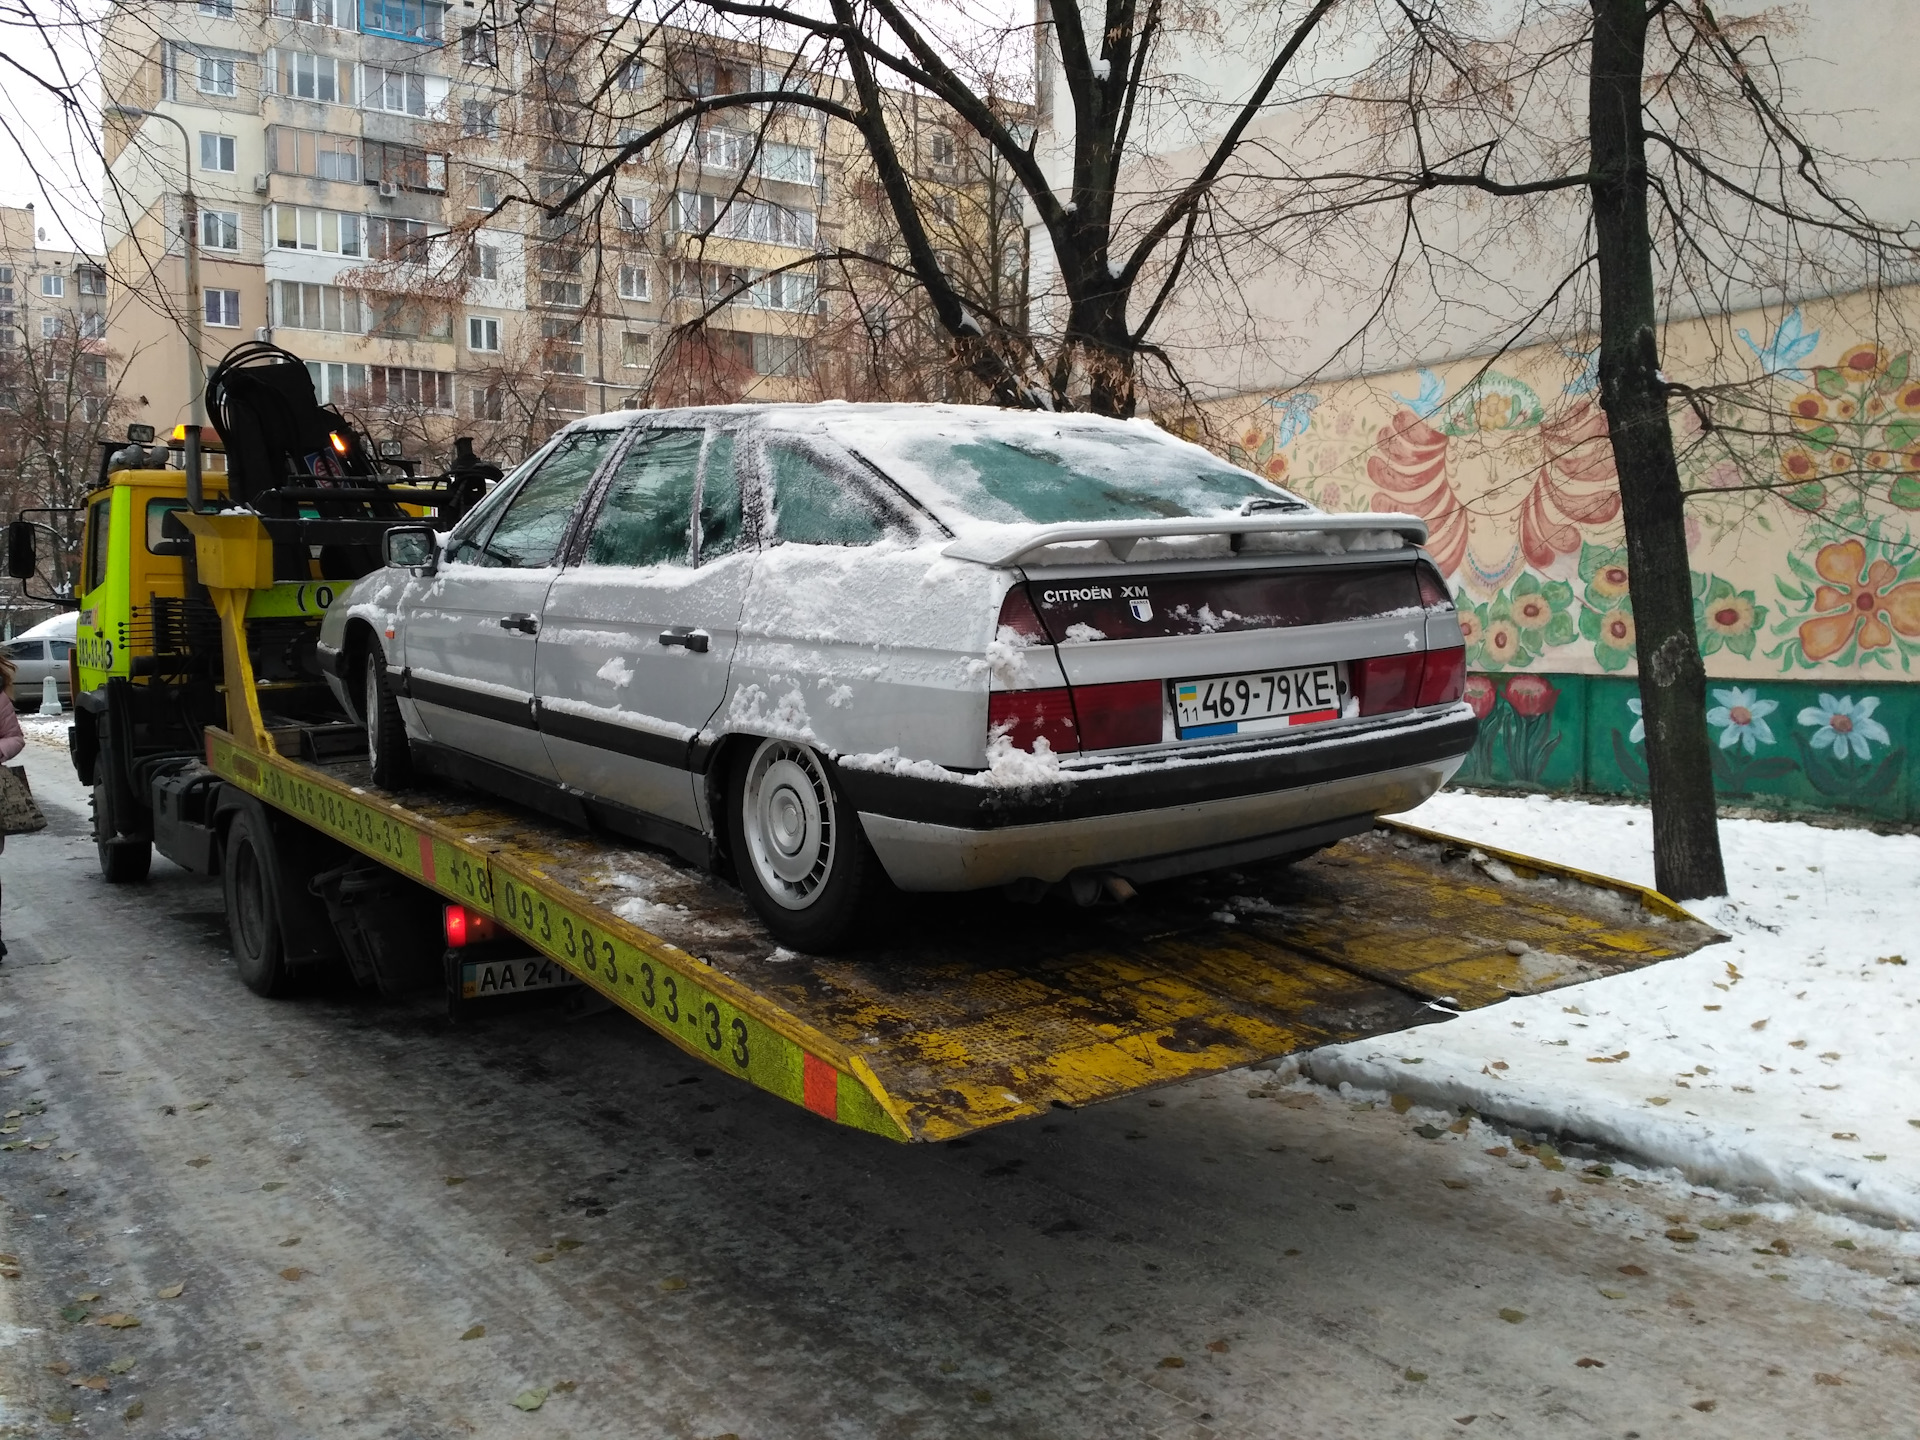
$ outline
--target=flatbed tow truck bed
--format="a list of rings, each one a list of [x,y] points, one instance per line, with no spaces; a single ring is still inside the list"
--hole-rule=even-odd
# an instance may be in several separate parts
[[[901,1141],[940,1141],[1060,1106],[1075,1107],[1316,1047],[1448,1020],[1455,1013],[1681,956],[1724,937],[1656,892],[1389,822],[1295,865],[1270,862],[1151,887],[1126,905],[1085,909],[1014,904],[995,894],[909,896],[893,907],[888,938],[850,955],[811,958],[779,950],[731,886],[660,852],[584,832],[450,787],[387,792],[371,785],[364,763],[293,759],[299,732],[276,732],[271,751],[209,729],[207,765],[233,786],[504,927],[693,1056],[831,1120]]]

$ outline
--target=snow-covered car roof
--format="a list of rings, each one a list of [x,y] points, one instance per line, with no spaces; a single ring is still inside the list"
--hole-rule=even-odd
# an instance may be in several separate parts
[[[33,639],[74,640],[77,635],[78,611],[66,611],[36,624],[17,635],[14,639]]]

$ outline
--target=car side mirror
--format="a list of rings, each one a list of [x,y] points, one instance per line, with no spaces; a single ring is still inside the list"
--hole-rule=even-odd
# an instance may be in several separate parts
[[[7,561],[9,577],[18,580],[30,580],[36,575],[38,564],[35,526],[26,520],[17,520],[9,523],[7,538]]]
[[[432,573],[437,567],[439,548],[434,530],[429,526],[402,526],[388,530],[383,538],[384,559],[388,566],[408,569],[417,573]]]

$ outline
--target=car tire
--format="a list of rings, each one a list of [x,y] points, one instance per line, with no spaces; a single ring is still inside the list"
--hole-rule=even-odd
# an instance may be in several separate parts
[[[146,880],[150,871],[152,856],[152,843],[118,838],[112,826],[107,784],[103,779],[96,779],[92,788],[93,828],[100,873],[109,884],[135,884]]]
[[[810,953],[827,953],[855,939],[870,903],[884,883],[884,875],[855,814],[823,758],[810,747],[793,741],[768,739],[757,742],[732,769],[727,790],[728,837],[739,885],[760,918],[780,942]]]
[[[227,834],[221,865],[224,901],[235,958],[241,980],[253,992],[268,999],[284,995],[291,986],[281,926],[274,844],[261,821],[245,809],[236,814]]]
[[[389,677],[383,651],[377,641],[371,641],[364,660],[362,697],[369,763],[373,782],[377,785],[390,788],[405,785],[411,774],[410,746]]]

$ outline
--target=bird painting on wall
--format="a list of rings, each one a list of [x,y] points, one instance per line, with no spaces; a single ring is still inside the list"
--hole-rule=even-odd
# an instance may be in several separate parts
[[[1807,380],[1807,372],[1800,364],[1812,354],[1819,342],[1822,332],[1805,330],[1800,308],[1796,306],[1782,320],[1771,341],[1763,347],[1754,340],[1747,329],[1742,328],[1736,331],[1737,336],[1754,354],[1765,373],[1797,381]]]

